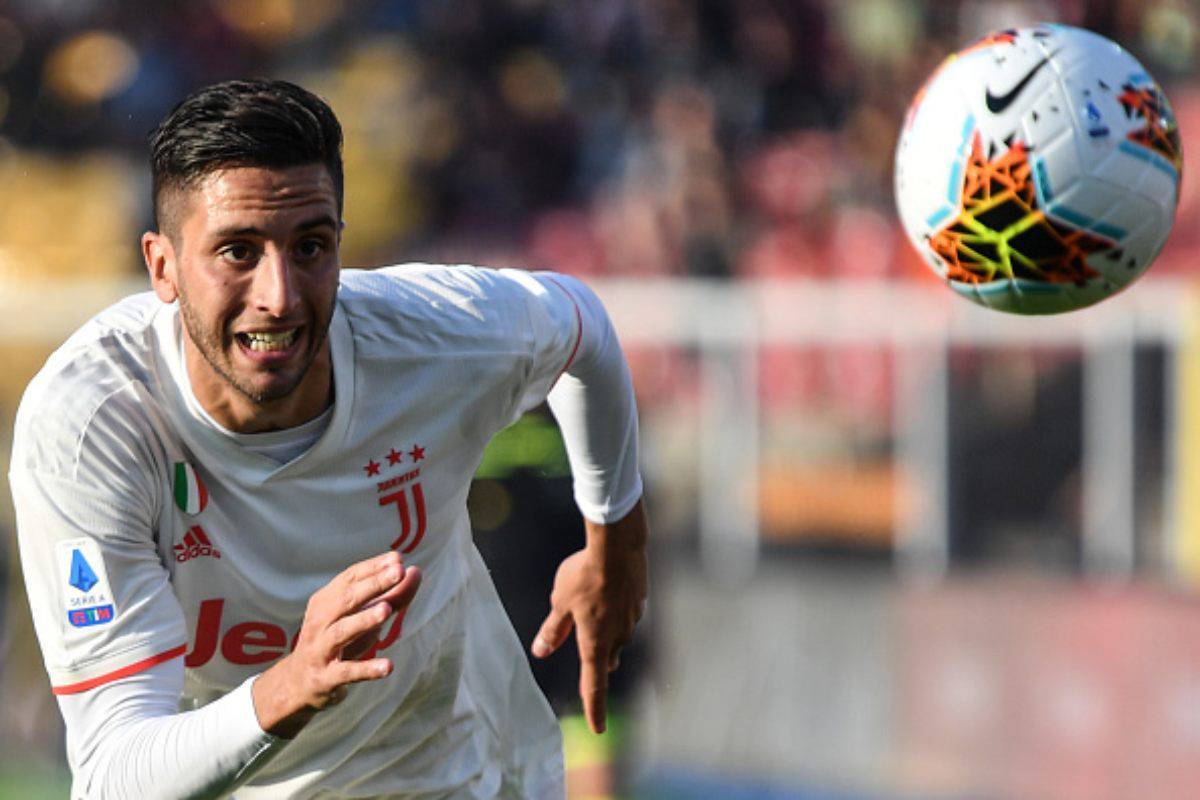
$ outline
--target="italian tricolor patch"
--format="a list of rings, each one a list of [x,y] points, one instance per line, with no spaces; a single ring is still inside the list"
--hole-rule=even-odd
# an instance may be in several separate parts
[[[174,468],[174,497],[176,505],[187,514],[194,515],[203,511],[208,501],[208,491],[193,467],[185,462],[176,462]]]

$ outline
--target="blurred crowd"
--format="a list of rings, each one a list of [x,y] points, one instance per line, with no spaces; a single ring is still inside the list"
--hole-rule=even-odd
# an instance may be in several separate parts
[[[447,0],[10,0],[0,5],[0,133],[6,146],[52,155],[112,150],[140,163],[149,129],[174,102],[197,85],[231,76],[268,75],[300,80],[327,96],[346,123],[349,176],[347,260],[366,264],[415,258],[507,261],[583,274],[733,278],[772,276],[886,276],[917,272],[892,219],[891,157],[903,109],[924,76],[943,56],[989,30],[1046,19],[1087,26],[1125,43],[1165,84],[1193,84],[1200,16],[1188,0],[1001,0]],[[144,223],[149,207],[139,199],[132,224]]]

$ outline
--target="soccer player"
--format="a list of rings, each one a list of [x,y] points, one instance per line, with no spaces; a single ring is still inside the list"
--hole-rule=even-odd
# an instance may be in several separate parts
[[[471,540],[464,498],[488,438],[548,396],[567,443],[588,543],[560,566],[533,652],[545,657],[574,633],[582,662],[580,692],[591,728],[604,730],[606,681],[644,608],[646,523],[637,468],[636,413],[627,369],[605,310],[582,283],[554,274],[410,264],[371,271],[339,270],[343,198],[340,126],[326,104],[296,85],[270,81],[233,81],[200,90],[175,108],[152,136],[152,174],[157,231],[142,235],[142,249],[153,290],[118,303],[89,321],[56,352],[29,386],[18,413],[10,477],[27,589],[47,670],[65,720],[74,797],[394,797],[553,797],[563,795],[560,734]]]

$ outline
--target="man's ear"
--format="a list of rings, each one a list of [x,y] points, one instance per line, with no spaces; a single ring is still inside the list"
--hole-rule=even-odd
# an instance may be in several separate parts
[[[166,303],[173,303],[179,296],[176,280],[177,272],[177,260],[173,244],[169,236],[159,232],[148,231],[143,234],[141,241],[143,255],[153,289],[160,300]]]

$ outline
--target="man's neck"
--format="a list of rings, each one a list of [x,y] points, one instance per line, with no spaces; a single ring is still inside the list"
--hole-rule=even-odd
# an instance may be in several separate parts
[[[329,340],[325,341],[320,352],[308,369],[298,386],[286,396],[272,400],[258,402],[241,392],[216,372],[185,334],[184,353],[189,383],[194,397],[204,411],[217,423],[228,430],[237,433],[261,433],[292,428],[314,419],[331,406],[334,397],[332,361]]]

